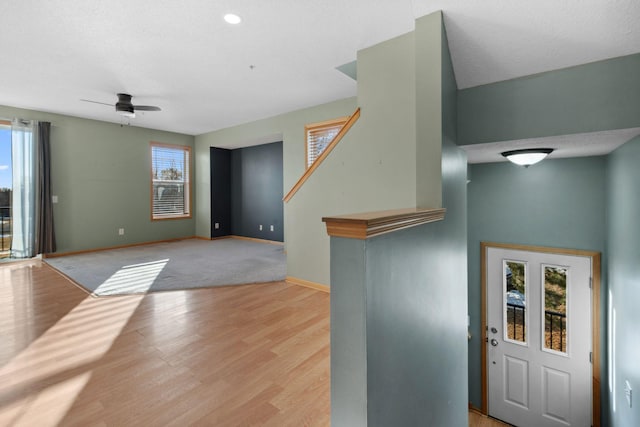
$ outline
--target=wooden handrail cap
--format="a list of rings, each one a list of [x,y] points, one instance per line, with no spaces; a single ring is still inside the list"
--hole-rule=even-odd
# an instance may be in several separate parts
[[[323,217],[322,221],[326,223],[327,233],[333,237],[343,237],[359,239],[363,239],[419,225],[444,219],[446,208],[407,208],[401,209],[369,212],[328,217]]]

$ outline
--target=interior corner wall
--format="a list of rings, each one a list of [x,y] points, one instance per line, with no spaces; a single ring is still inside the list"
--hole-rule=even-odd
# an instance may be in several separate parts
[[[528,168],[519,167],[508,162],[469,165],[471,181],[468,185],[468,276],[469,290],[468,297],[471,339],[469,343],[469,402],[476,407],[481,408],[481,352],[485,345],[481,342],[480,245],[481,241],[591,250],[604,253],[606,236],[605,222],[607,201],[606,196],[606,159],[601,156],[563,159],[549,159]],[[606,296],[607,282],[604,274],[606,262],[603,255],[603,273],[601,291],[601,331],[605,331]],[[606,383],[606,334],[602,334],[601,380]],[[605,401],[602,409],[606,409]]]
[[[541,137],[640,127],[640,78],[640,54],[626,56],[475,87],[460,90],[458,96],[459,145],[463,145]]]
[[[640,311],[637,306],[640,299],[640,226],[638,222],[640,215],[640,198],[637,193],[640,186],[640,137],[637,137],[616,150],[608,156],[608,215],[607,222],[608,240],[607,244],[608,264],[608,291],[609,365],[610,375],[609,380],[603,382],[606,392],[602,394],[609,397],[609,406],[608,417],[611,426],[618,427],[640,425],[640,408],[635,397],[640,387],[640,365],[637,360],[640,349]],[[627,380],[633,390],[632,405],[628,405],[624,390]]]
[[[117,124],[43,112],[0,106],[0,117],[31,119],[51,122],[51,170],[52,194],[57,195],[59,201],[53,208],[58,253],[72,252],[163,240],[193,237],[195,233],[195,222],[194,218],[174,220],[151,221],[151,158],[150,141],[194,147],[193,136]],[[192,212],[198,208],[195,197],[192,201]],[[125,234],[121,236],[117,233],[119,228],[125,228]],[[192,183],[192,193],[197,192],[197,185]]]
[[[283,226],[283,180],[282,141],[273,143],[235,149],[230,151],[231,234],[241,236],[282,242],[284,233]]]
[[[467,306],[465,298],[467,291],[467,232],[466,155],[456,144],[456,86],[441,18],[430,21],[443,35],[437,39],[441,46],[433,63],[441,69],[441,112],[437,125],[441,133],[441,190],[443,205],[447,210],[443,221],[412,228],[368,239],[366,263],[367,279],[366,297],[368,306],[366,332],[368,349],[367,354],[368,426],[414,426],[418,425],[449,426],[468,426],[467,354]]]

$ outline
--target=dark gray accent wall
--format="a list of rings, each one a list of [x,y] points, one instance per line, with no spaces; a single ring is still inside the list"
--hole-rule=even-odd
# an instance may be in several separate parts
[[[211,202],[211,237],[219,237],[231,235],[231,172],[230,168],[231,150],[212,147],[210,149],[210,168]]]
[[[560,135],[636,127],[640,126],[640,60],[640,54],[626,56],[491,84],[460,90],[458,95],[459,145]]]
[[[612,389],[609,391],[609,382],[603,380],[610,403],[609,418],[612,426],[640,426],[640,405],[636,397],[640,387],[640,310],[640,194],[640,136],[608,155],[608,216],[607,220],[608,244],[609,317],[610,365],[612,370],[610,382]],[[627,379],[634,391],[631,409],[625,398],[624,387]]]
[[[248,237],[277,241],[283,241],[284,236],[283,227],[283,169],[282,142],[261,145],[231,150],[231,234]],[[262,231],[258,228],[262,224]],[[274,230],[269,230],[272,225]]]
[[[592,250],[604,253],[606,236],[605,218],[606,212],[606,161],[604,157],[584,157],[568,159],[549,159],[528,168],[519,167],[508,162],[470,165],[468,191],[469,309],[472,339],[469,343],[469,374],[470,402],[477,407],[481,406],[481,345],[480,314],[481,300],[480,289],[480,242],[482,241]],[[606,337],[603,333],[601,360],[603,368],[601,374],[603,387],[606,382]],[[606,280],[603,280],[601,297],[602,331],[606,311]],[[603,265],[607,264],[603,256]]]
[[[219,237],[233,235],[277,241],[283,241],[283,171],[282,142],[267,144],[230,150],[210,147],[211,205],[211,237]],[[214,227],[217,222],[220,228]],[[270,231],[273,224],[274,231]]]

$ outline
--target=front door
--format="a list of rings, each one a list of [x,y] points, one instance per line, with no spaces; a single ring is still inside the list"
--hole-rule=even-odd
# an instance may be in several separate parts
[[[486,247],[487,325],[487,375],[489,415],[520,427],[537,426],[569,426],[584,427],[591,426],[592,395],[591,390],[591,288],[592,266],[590,257],[566,255],[493,247]]]

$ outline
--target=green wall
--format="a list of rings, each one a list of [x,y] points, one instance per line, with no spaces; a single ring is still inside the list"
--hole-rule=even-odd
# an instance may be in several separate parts
[[[57,195],[60,201],[54,205],[54,214],[58,253],[69,252],[168,239],[190,237],[195,234],[195,219],[150,221],[150,177],[151,163],[149,142],[154,141],[194,147],[194,140],[192,136],[60,115],[0,106],[0,117],[33,119],[52,122],[51,132],[52,194]],[[118,228],[125,228],[125,236],[118,236]],[[195,212],[196,205],[194,197],[192,208]]]
[[[441,14],[435,13],[416,20],[415,39],[420,42],[416,46],[415,52],[416,82],[415,86],[416,98],[415,112],[416,118],[416,207],[442,207],[442,187],[441,152],[433,150],[442,146],[443,102],[433,102],[434,99],[442,100],[442,80],[450,75],[453,82],[453,98],[455,102],[456,90],[455,79],[452,68],[443,73],[442,67],[434,66],[434,57],[442,55],[449,55],[444,26],[436,23],[441,18]],[[450,64],[450,59],[442,57],[443,64]],[[442,50],[443,39],[445,46]],[[452,124],[455,128],[455,119]],[[451,117],[448,113],[445,117]]]
[[[456,85],[443,26],[438,22],[417,21],[417,29],[422,25],[436,26],[442,37],[428,38],[442,44],[441,80],[440,131],[442,146],[441,165],[442,199],[446,212],[445,220],[371,239],[367,243],[367,275],[370,279],[367,285],[368,317],[367,327],[369,426],[468,426],[467,409],[467,312],[466,300],[467,286],[467,242],[466,155],[455,145],[456,101]],[[422,19],[442,19],[437,13]]]
[[[607,248],[608,252],[609,312],[609,367],[611,374],[609,380],[604,382],[610,406],[609,416],[612,426],[640,426],[640,406],[636,397],[640,386],[640,331],[638,327],[640,323],[640,311],[638,307],[640,300],[640,227],[638,223],[640,216],[640,199],[638,191],[640,187],[640,137],[637,137],[609,155],[608,162],[608,216],[607,221],[608,239]],[[633,390],[632,409],[627,403],[624,392],[624,384],[628,380]]]
[[[474,406],[481,407],[481,353],[483,346],[480,342],[481,335],[480,296],[480,241],[592,250],[604,253],[606,236],[605,220],[606,216],[606,159],[602,157],[584,157],[568,159],[549,159],[528,168],[519,167],[508,162],[470,165],[470,182],[468,186],[468,233],[469,291],[468,296],[472,338],[469,344],[469,399]],[[601,296],[602,330],[604,330],[606,307],[606,278],[604,270]],[[603,367],[601,378],[606,380],[606,334],[603,334],[601,361]]]
[[[288,275],[329,285],[329,240],[321,217],[345,214],[415,206],[416,189],[415,168],[415,108],[414,37],[410,33],[358,52],[358,104],[361,108],[361,117],[329,156],[285,207],[285,239],[288,251]]]
[[[607,60],[467,89],[459,91],[458,99],[459,111],[459,145],[481,143],[629,128],[640,126],[640,54]]]
[[[196,228],[198,236],[208,236],[210,231],[208,207],[208,174],[201,172],[208,169],[207,155],[210,146],[223,147],[239,142],[256,140],[270,134],[282,134],[284,165],[284,193],[287,193],[304,171],[304,124],[352,114],[357,105],[361,108],[361,117],[351,130],[285,207],[285,239],[288,255],[287,275],[323,284],[329,284],[329,239],[321,220],[322,216],[416,206],[418,194],[425,195],[420,199],[431,206],[439,206],[441,196],[439,172],[441,139],[425,141],[422,153],[432,164],[436,158],[438,179],[416,179],[416,49],[415,38],[412,32],[358,52],[358,97],[332,103],[214,132],[196,137],[197,170],[201,171],[197,177],[199,209]],[[420,119],[426,122],[432,119],[429,115]],[[439,37],[432,42],[441,43]],[[441,126],[439,119],[434,124]]]
[[[436,33],[437,37],[415,38],[416,51],[431,52],[431,66],[439,68],[439,73],[416,74],[417,79],[439,75],[438,91],[424,100],[423,107],[429,102],[437,103],[440,107],[416,108],[415,118],[432,122],[438,135],[423,144],[438,144],[437,156],[442,174],[437,183],[447,213],[443,221],[411,228],[364,240],[331,238],[331,258],[332,426],[464,426],[468,424],[467,412],[466,267],[466,156],[456,145],[456,86],[440,12],[417,20],[416,27],[431,26],[424,33]],[[439,112],[436,118],[421,116],[426,110]],[[416,171],[416,187],[420,188],[419,176]]]

